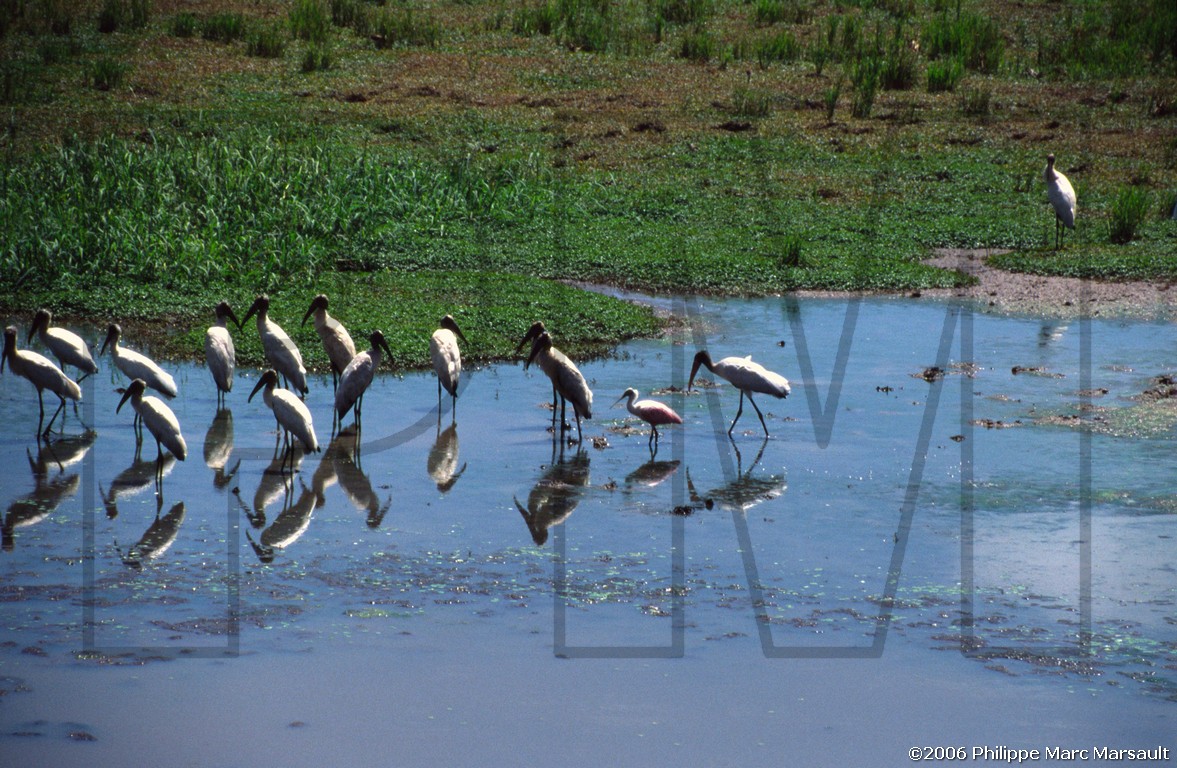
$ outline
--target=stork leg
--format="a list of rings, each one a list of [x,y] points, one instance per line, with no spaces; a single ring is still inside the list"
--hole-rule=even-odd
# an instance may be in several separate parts
[[[65,416],[64,412],[65,406],[65,402],[64,398],[60,398],[59,408],[55,411],[49,423],[45,429],[44,435],[48,435],[51,431],[58,414],[62,414],[63,430],[64,433],[64,426]]]
[[[769,432],[763,416],[758,407],[752,398],[751,393],[748,393],[748,400],[753,406],[759,418],[766,437],[769,435]]]
[[[729,427],[728,434],[729,438],[730,438],[735,425],[742,414],[744,394],[743,390],[740,390],[740,399],[737,413],[733,421]]]

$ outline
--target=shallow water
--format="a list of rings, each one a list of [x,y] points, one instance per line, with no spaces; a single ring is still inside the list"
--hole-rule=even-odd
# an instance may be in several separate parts
[[[109,363],[85,384],[85,405],[65,422],[68,441],[38,446],[33,388],[7,373],[0,378],[0,453],[13,463],[5,477],[2,607],[7,632],[0,653],[0,754],[59,764],[122,764],[130,752],[155,762],[322,764],[343,753],[355,763],[439,764],[590,763],[894,764],[916,746],[1115,748],[1177,747],[1177,576],[1173,564],[1174,419],[1164,403],[1146,407],[1133,399],[1172,368],[1177,332],[1169,325],[1101,321],[1061,323],[994,317],[945,303],[776,299],[662,303],[692,321],[680,337],[626,343],[613,358],[581,366],[597,396],[582,447],[553,442],[546,378],[513,364],[469,371],[454,414],[438,416],[432,375],[382,375],[365,397],[364,430],[330,441],[330,378],[314,378],[308,399],[325,452],[296,458],[297,473],[277,471],[274,419],[259,398],[245,402],[258,372],[241,371],[226,410],[218,412],[211,380],[202,366],[173,366],[182,394],[173,404],[187,437],[189,459],[168,464],[157,496],[150,435],[136,463],[130,412],[114,413],[120,381]],[[739,394],[727,385],[657,395],[684,415],[685,426],[666,429],[653,458],[643,429],[612,403],[630,385],[642,392],[685,385],[694,349],[705,345],[715,358],[746,353],[794,381],[789,400],[757,399],[773,435],[766,441],[750,406],[727,439]],[[946,371],[935,383],[916,377],[933,365]]]

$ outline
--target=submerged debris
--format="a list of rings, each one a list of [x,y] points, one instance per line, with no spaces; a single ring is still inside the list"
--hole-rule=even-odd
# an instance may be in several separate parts
[[[1004,429],[1023,426],[1023,422],[1019,419],[1012,422],[1005,422],[1001,420],[996,420],[985,418],[980,419],[975,419],[970,423],[975,426],[981,426],[987,429]]]
[[[1020,366],[1016,365],[1011,368],[1011,373],[1014,375],[1024,374],[1042,376],[1042,377],[1058,379],[1065,378],[1065,374],[1050,372],[1044,367],[1040,366]]]

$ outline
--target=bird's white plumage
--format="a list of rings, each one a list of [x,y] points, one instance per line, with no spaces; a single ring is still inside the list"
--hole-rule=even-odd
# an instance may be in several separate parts
[[[1068,228],[1074,229],[1077,200],[1076,193],[1066,176],[1054,168],[1054,156],[1050,154],[1044,174],[1044,178],[1047,186],[1048,198],[1054,210],[1059,221]]]
[[[35,386],[39,394],[47,389],[61,399],[81,400],[82,394],[80,386],[61,371],[52,361],[40,354],[29,350],[16,350],[15,345],[15,331],[13,331],[11,340],[6,338],[7,363],[13,373],[26,379]]]
[[[572,361],[563,353],[552,345],[550,336],[545,331],[533,343],[533,352],[531,357],[551,380],[558,394],[564,399],[573,403],[577,417],[590,420],[593,394],[583,375]]]
[[[381,360],[381,348],[388,349],[383,336],[378,330],[370,336],[371,349],[356,354],[341,375],[335,398],[335,405],[338,418],[342,420],[349,410],[359,402],[370,385]]]
[[[779,398],[787,397],[791,391],[789,382],[786,378],[765,368],[752,360],[750,355],[744,358],[733,356],[719,360],[711,368],[712,372],[726,380],[741,391],[767,394]]]
[[[268,386],[264,395],[265,402],[272,409],[279,424],[297,438],[308,452],[318,452],[319,446],[314,430],[311,413],[305,403],[289,390]]]
[[[40,310],[35,317],[32,329],[36,331],[42,343],[58,360],[62,366],[71,365],[84,373],[90,374],[98,372],[98,368],[85,341],[75,333],[59,327],[51,327],[52,315],[48,310]]]
[[[235,365],[235,348],[229,331],[223,319],[218,319],[218,324],[207,329],[204,348],[207,364],[218,390],[222,392],[230,392],[233,384]]]
[[[444,390],[452,396],[456,394],[461,372],[461,358],[456,336],[450,329],[440,328],[432,334],[430,342],[430,352],[433,368]]]
[[[298,393],[307,393],[306,371],[299,349],[290,337],[279,325],[268,318],[269,300],[267,296],[259,296],[251,306],[243,320],[247,321],[250,316],[256,314],[256,324],[263,346],[264,356],[277,373],[281,374]]]
[[[308,312],[313,316],[315,329],[319,336],[334,372],[338,374],[344,370],[356,354],[356,348],[352,338],[343,324],[329,314],[326,296],[321,295],[314,300]]]
[[[178,389],[174,378],[148,357],[138,352],[120,346],[121,328],[113,323],[108,330],[108,335],[103,347],[104,351],[109,345],[112,358],[117,368],[132,380],[142,379],[147,386],[170,398],[177,397]]]
[[[170,407],[157,397],[144,394],[145,380],[137,379],[127,391],[132,407],[158,443],[165,447],[179,460],[185,460],[187,453],[186,442],[183,437],[178,419]]]

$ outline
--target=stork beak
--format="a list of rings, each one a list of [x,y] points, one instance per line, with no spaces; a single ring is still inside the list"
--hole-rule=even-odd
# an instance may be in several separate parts
[[[533,340],[542,332],[543,325],[538,321],[532,324],[532,325],[516,347],[515,352],[518,353],[527,342]]]
[[[123,389],[123,394],[116,408],[116,413],[120,412],[122,407],[131,396],[131,388]]]
[[[113,326],[108,329],[108,332],[100,351],[100,356],[105,353],[112,340],[115,338],[116,334],[114,327]]]
[[[30,343],[36,331],[39,324],[39,318],[35,318],[33,322],[30,326],[26,339],[26,346]]]
[[[390,349],[385,339],[382,336],[379,340],[379,344],[380,346],[391,361],[392,354]]]
[[[251,393],[247,399],[247,402],[251,402],[254,395],[260,390],[264,387],[267,381],[267,377],[263,375],[254,387]]]
[[[237,317],[231,307],[228,307],[228,317],[234,322],[236,326],[239,331],[241,330],[241,321]]]
[[[247,322],[258,310],[260,306],[261,302],[261,298],[259,297],[252,303],[249,309],[244,317],[241,322],[242,323]]]
[[[709,355],[704,351],[700,351],[695,355],[688,382],[687,391],[691,390],[693,384],[693,380],[701,366],[707,363],[710,370]]]
[[[305,325],[308,319],[310,318],[317,306],[317,302],[313,301],[305,313],[301,321],[301,325]]]

